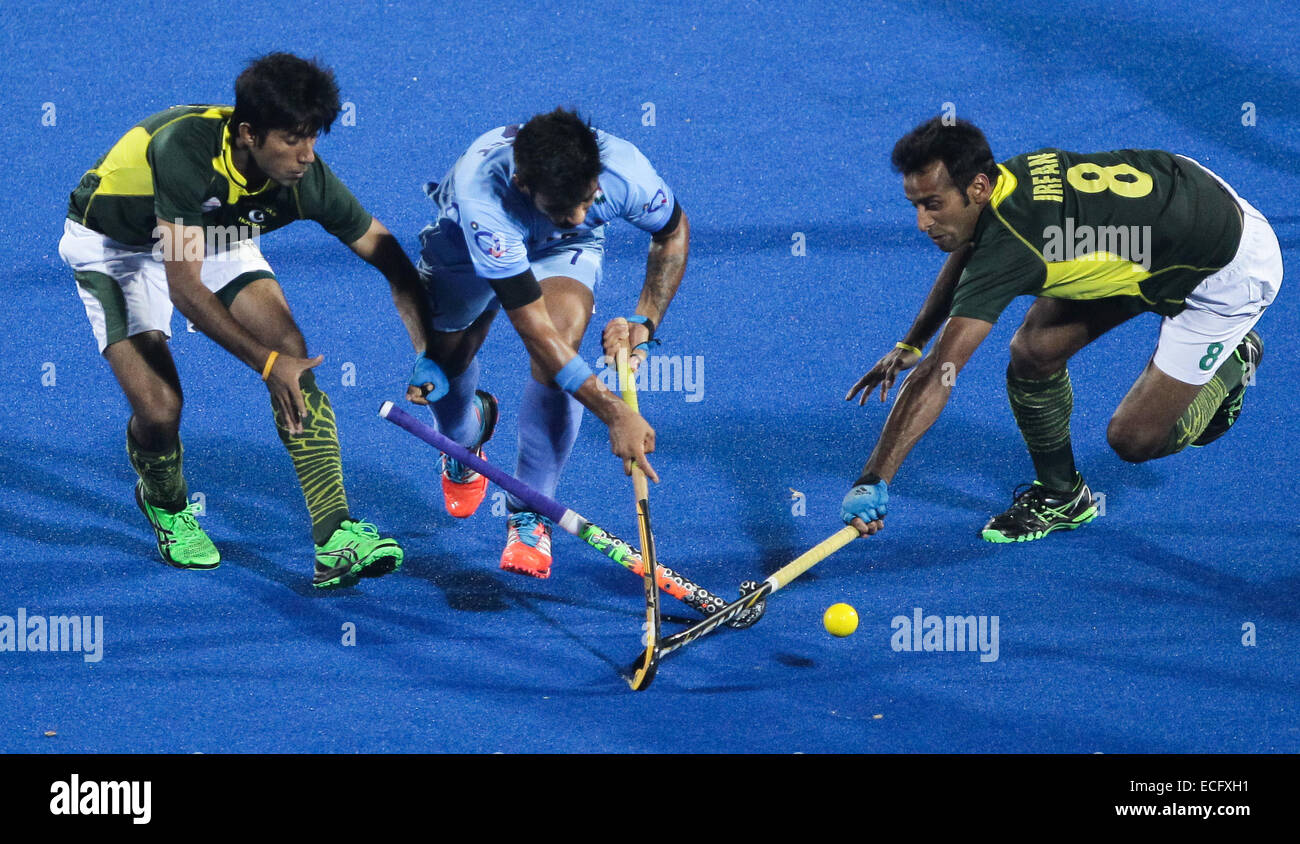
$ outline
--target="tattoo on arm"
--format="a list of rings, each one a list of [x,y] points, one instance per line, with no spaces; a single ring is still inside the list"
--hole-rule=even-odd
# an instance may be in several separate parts
[[[649,316],[657,326],[662,325],[663,318],[680,285],[687,263],[689,251],[689,223],[683,214],[672,236],[662,241],[652,240],[647,258],[646,277],[637,306],[637,312]]]

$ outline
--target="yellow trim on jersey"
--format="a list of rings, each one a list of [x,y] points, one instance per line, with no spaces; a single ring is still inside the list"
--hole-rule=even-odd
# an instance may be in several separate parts
[[[1139,283],[1151,276],[1141,265],[1107,252],[1094,252],[1082,257],[1067,261],[1045,262],[1047,275],[1043,290],[1039,295],[1055,298],[1072,299],[1095,299],[1121,295],[1142,297]]]
[[[269,178],[257,190],[249,191],[247,187],[247,180],[234,164],[232,156],[234,151],[229,132],[224,132],[223,136],[221,153],[212,159],[212,165],[215,172],[225,177],[228,185],[227,205],[235,205],[241,197],[259,194],[273,187],[275,183]]]
[[[111,148],[99,166],[92,171],[100,176],[100,182],[95,194],[103,193],[111,195],[134,196],[147,196],[153,193],[152,175],[144,154],[151,136],[143,127],[134,127]]]
[[[153,194],[152,172],[147,160],[147,148],[154,135],[176,122],[187,118],[228,116],[234,109],[229,107],[219,107],[180,116],[162,125],[151,133],[141,126],[136,126],[126,133],[109,151],[99,165],[88,172],[99,176],[100,182],[86,204],[85,217],[89,218],[94,199],[102,194],[112,196],[148,196]]]
[[[1012,172],[1002,165],[997,164],[1001,174],[996,183],[990,199],[991,206],[996,209],[1018,186],[1018,181]]]

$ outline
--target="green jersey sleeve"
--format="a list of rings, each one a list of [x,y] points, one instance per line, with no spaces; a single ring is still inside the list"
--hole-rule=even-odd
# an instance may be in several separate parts
[[[369,228],[372,217],[328,166],[318,156],[299,188],[299,198],[302,217],[316,221],[328,232],[346,244],[350,244],[361,238]]]
[[[1035,252],[1005,227],[989,219],[992,215],[986,210],[975,235],[977,247],[960,277],[954,292],[950,316],[968,317],[994,323],[1015,297],[1036,292],[1042,287],[1045,277],[1045,265]]]

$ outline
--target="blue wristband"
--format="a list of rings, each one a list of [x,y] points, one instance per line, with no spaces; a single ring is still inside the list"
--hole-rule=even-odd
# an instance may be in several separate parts
[[[449,388],[449,380],[438,364],[422,353],[417,357],[408,385],[423,389],[424,384],[431,384],[432,388],[423,397],[430,402],[436,401],[447,395]]]
[[[656,325],[649,317],[639,314],[624,318],[630,323],[640,324],[646,327],[649,333],[648,340],[633,347],[632,351],[645,351],[648,356],[651,349],[659,345],[662,341],[655,338],[656,329]]]
[[[646,327],[652,339],[656,333],[657,325],[648,317],[640,314],[624,318],[630,323],[640,324]]]
[[[557,385],[562,389],[571,394],[575,394],[581,387],[586,380],[594,374],[592,369],[579,355],[575,355],[556,375],[554,379]]]

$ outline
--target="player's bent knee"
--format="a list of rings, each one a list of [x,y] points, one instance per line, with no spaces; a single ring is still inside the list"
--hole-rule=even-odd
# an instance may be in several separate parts
[[[1121,459],[1131,463],[1139,463],[1148,461],[1158,456],[1166,438],[1141,429],[1117,418],[1112,418],[1107,430],[1107,441],[1112,449]]]
[[[430,341],[429,346],[426,353],[439,367],[447,378],[453,379],[463,374],[470,366],[478,349],[476,345],[465,343],[454,345],[434,339],[440,335],[435,335]]]
[[[167,435],[174,434],[179,428],[183,404],[181,395],[171,391],[160,390],[133,402],[133,415],[136,420],[136,424],[142,426],[152,434]]]
[[[1041,336],[1035,332],[1022,328],[1014,334],[1010,344],[1010,361],[1012,372],[1019,378],[1031,380],[1040,380],[1048,377],[1060,369],[1065,363],[1054,350],[1041,341]]]

